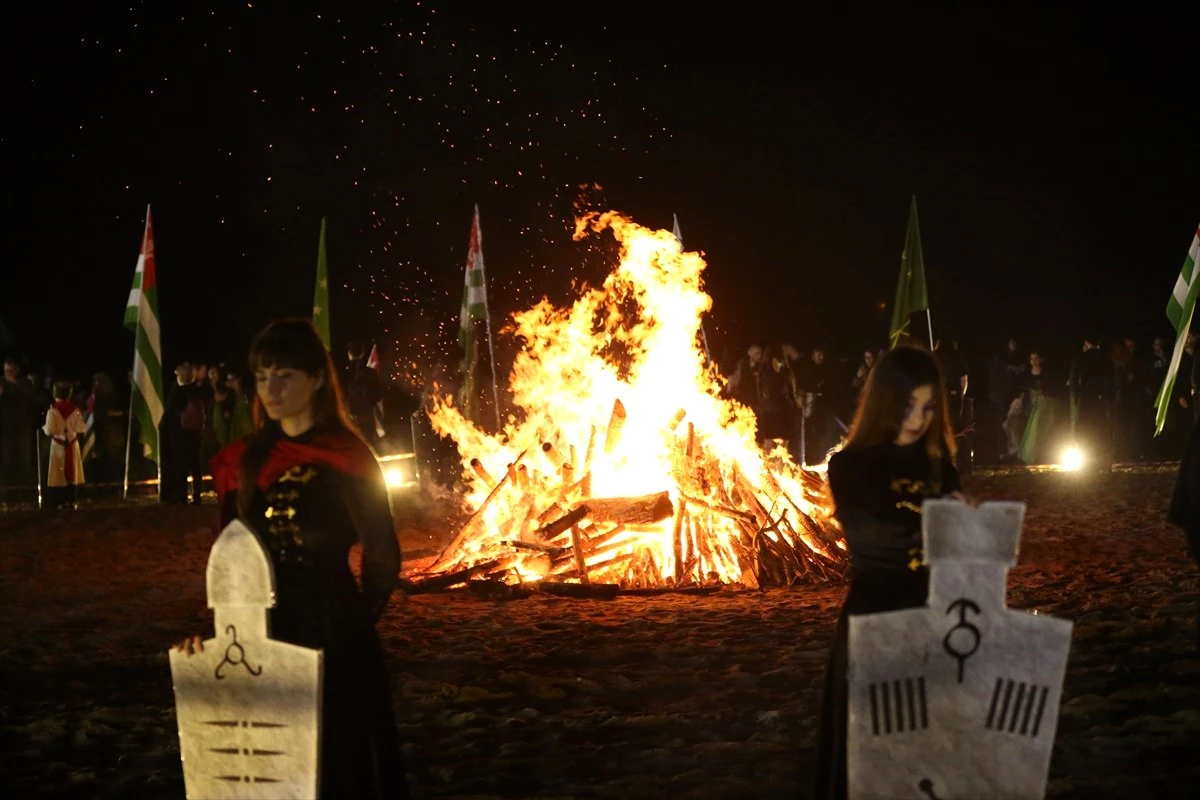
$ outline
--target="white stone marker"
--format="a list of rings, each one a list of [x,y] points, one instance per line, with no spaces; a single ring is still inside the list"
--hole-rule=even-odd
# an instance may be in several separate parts
[[[1071,621],[1006,609],[1007,569],[1015,564],[1025,505],[1018,502],[987,502],[976,508],[951,500],[927,500],[923,505],[924,557],[931,570],[927,607],[851,617],[849,623],[848,790],[854,800],[913,798],[917,800],[990,800],[1044,797],[1072,629]]]
[[[236,519],[225,528],[211,549],[206,572],[209,607],[214,609],[216,636],[204,641],[204,652],[189,656],[172,650],[169,655],[175,697],[186,795],[188,799],[222,800],[226,798],[316,798],[318,785],[323,652],[269,639],[266,609],[274,605],[274,580],[270,560],[252,529]]]

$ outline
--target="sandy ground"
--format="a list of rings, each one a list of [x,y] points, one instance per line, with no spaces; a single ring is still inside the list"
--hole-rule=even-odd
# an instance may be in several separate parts
[[[509,602],[460,591],[395,598],[381,623],[413,794],[419,798],[805,798],[825,651],[844,585],[822,585],[711,594],[582,600],[536,595]],[[0,519],[0,797],[175,798],[184,796],[166,647],[187,633],[212,631],[204,594],[204,567],[216,524],[216,507],[119,507],[111,504],[67,512],[8,511]],[[1024,500],[1028,505],[1020,564],[1010,575],[1009,605],[1073,619],[1075,630],[1047,796],[1053,798],[1193,797],[1200,782],[1200,661],[1195,654],[1196,567],[1188,560],[1181,535],[1163,520],[1175,465],[1086,476],[1018,471],[973,476],[968,487],[981,498]],[[430,553],[445,534],[399,504],[403,542],[410,554]]]

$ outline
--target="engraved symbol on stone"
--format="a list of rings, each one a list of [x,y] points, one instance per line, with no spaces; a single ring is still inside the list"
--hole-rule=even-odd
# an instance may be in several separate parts
[[[928,727],[928,709],[926,697],[925,677],[914,678],[870,683],[868,687],[872,726],[873,735],[900,733]]]
[[[979,646],[981,639],[981,634],[978,628],[966,620],[967,612],[971,611],[977,615],[981,612],[980,607],[975,603],[965,598],[961,598],[951,603],[947,610],[947,614],[952,614],[957,608],[960,620],[948,631],[943,639],[943,648],[958,661],[958,682],[962,683],[964,679],[965,660],[975,653]],[[967,645],[966,639],[970,639],[969,648]]]
[[[260,664],[256,671],[246,660],[244,647],[238,643],[236,627],[231,624],[226,626],[226,633],[232,635],[232,641],[227,647],[223,658],[214,671],[217,680],[223,680],[222,669],[227,664],[234,666],[239,665],[244,666],[250,675],[256,677],[262,674],[263,669]]]
[[[918,785],[918,789],[931,800],[939,800],[934,791],[933,781],[928,778],[923,778]]]
[[[985,723],[986,728],[998,731],[1037,737],[1040,727],[1049,691],[1048,687],[1033,685],[997,677]]]

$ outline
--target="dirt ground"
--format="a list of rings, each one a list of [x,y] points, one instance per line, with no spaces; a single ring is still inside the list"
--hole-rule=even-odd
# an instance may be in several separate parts
[[[417,798],[801,798],[807,796],[824,655],[844,585],[808,586],[589,601],[538,595],[506,601],[459,591],[394,598],[381,624],[412,790]],[[204,594],[204,568],[216,524],[216,507],[107,506],[64,512],[9,511],[0,516],[0,789],[2,797],[175,798],[184,796],[166,647],[183,635],[213,629]],[[1186,556],[1182,535],[1164,521],[1175,464],[1089,475],[1018,470],[975,475],[968,488],[982,499],[1023,500],[1028,506],[1019,565],[1010,574],[1009,606],[1071,619],[1075,628],[1047,794],[1051,798],[1193,797],[1200,782],[1200,663],[1194,647],[1198,568]],[[447,534],[399,503],[405,548],[413,558],[433,553]]]

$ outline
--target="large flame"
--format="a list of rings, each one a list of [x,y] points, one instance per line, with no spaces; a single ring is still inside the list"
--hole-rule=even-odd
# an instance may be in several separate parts
[[[556,308],[547,299],[514,316],[512,331],[522,341],[508,381],[515,412],[499,435],[490,435],[464,417],[450,397],[436,398],[430,415],[435,431],[454,440],[473,481],[465,499],[472,518],[434,565],[434,571],[458,570],[483,563],[513,577],[554,574],[568,580],[598,580],[633,585],[691,585],[715,581],[757,583],[764,556],[789,561],[788,551],[802,552],[788,572],[795,575],[801,561],[839,563],[841,553],[823,531],[832,524],[818,497],[819,477],[795,465],[782,447],[766,457],[756,442],[755,415],[722,395],[722,380],[708,366],[699,337],[702,316],[712,305],[700,282],[705,263],[699,253],[684,251],[672,232],[650,230],[615,212],[585,214],[576,220],[575,239],[610,231],[620,246],[619,264],[599,288],[585,289],[569,308]]]

